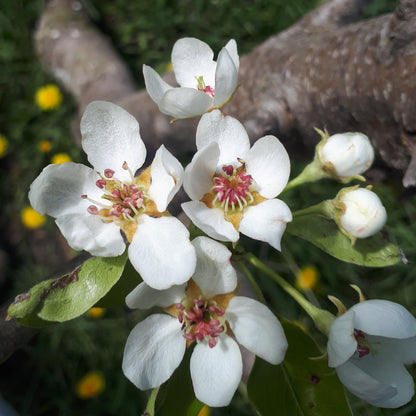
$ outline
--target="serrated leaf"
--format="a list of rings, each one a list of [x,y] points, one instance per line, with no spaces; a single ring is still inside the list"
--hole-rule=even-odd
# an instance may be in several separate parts
[[[344,390],[333,369],[328,367],[326,359],[311,360],[311,358],[320,356],[321,353],[310,336],[297,326],[286,321],[282,323],[289,345],[284,362],[278,366],[274,366],[258,358],[248,381],[248,394],[254,405],[262,416],[273,416],[280,414],[287,416],[334,416],[348,416],[352,415]]]
[[[128,255],[123,255],[115,258],[90,258],[72,272],[59,278],[44,281],[35,286],[29,291],[16,297],[15,302],[8,308],[8,317],[13,318],[18,318],[22,324],[37,327],[44,326],[43,321],[46,325],[50,322],[63,322],[78,317],[98,302],[114,285],[120,279]]]
[[[287,232],[291,234],[306,240],[315,245],[327,253],[343,261],[369,267],[383,267],[393,265],[401,261],[401,256],[400,249],[385,238],[381,232],[371,237],[363,239],[357,239],[354,245],[351,244],[351,240],[341,232],[335,222],[329,219],[316,215],[304,215],[294,218],[293,222],[289,223],[287,227]]]

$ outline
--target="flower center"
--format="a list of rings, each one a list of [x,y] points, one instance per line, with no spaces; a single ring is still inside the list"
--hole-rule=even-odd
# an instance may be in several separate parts
[[[176,312],[178,320],[182,324],[183,336],[185,339],[191,342],[195,341],[199,342],[206,338],[211,348],[215,346],[217,342],[217,337],[226,330],[226,327],[224,315],[224,308],[218,308],[218,307],[215,301],[204,301],[200,299],[194,299],[191,301],[186,298],[183,302],[176,305],[177,312]]]
[[[375,355],[379,352],[373,348],[373,345],[378,344],[380,343],[376,342],[371,342],[366,338],[366,334],[359,330],[355,329],[354,328],[354,333],[353,335],[356,340],[358,345],[357,346],[356,353],[358,354],[358,358],[361,358],[371,353],[371,354]]]
[[[210,86],[206,86],[205,82],[204,81],[203,76],[198,76],[200,77],[195,77],[197,81],[197,89],[200,91],[202,91],[209,95],[212,98],[214,98],[214,92],[215,94],[214,88]]]
[[[131,242],[136,231],[137,227],[137,217],[142,214],[145,213],[154,217],[159,217],[165,214],[158,211],[156,205],[148,196],[146,192],[150,185],[150,168],[144,170],[136,179],[126,163],[125,161],[121,167],[129,172],[131,181],[122,181],[114,177],[114,171],[110,169],[104,169],[104,175],[100,174],[101,178],[96,181],[96,185],[103,193],[101,196],[102,200],[94,200],[86,195],[81,195],[82,199],[86,199],[93,203],[87,209],[88,213],[99,216],[102,221],[108,223],[113,222],[120,227],[129,242]]]
[[[218,201],[222,209],[227,213],[229,206],[234,211],[237,207],[241,210],[246,206],[254,201],[254,198],[250,191],[250,188],[254,181],[251,175],[245,173],[245,164],[243,160],[239,158],[238,161],[241,166],[237,167],[237,165],[224,165],[221,173],[213,177],[214,186],[210,189],[216,193],[213,201],[213,205]]]

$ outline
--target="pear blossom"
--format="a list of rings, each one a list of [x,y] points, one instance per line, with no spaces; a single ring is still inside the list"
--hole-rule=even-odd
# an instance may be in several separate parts
[[[218,407],[228,405],[232,398],[242,377],[243,365],[239,344],[272,364],[278,364],[283,360],[287,347],[287,341],[280,323],[275,316],[266,306],[255,300],[236,295],[237,279],[235,270],[230,263],[231,252],[223,245],[207,237],[196,237],[193,242],[197,255],[197,263],[194,275],[186,284],[180,285],[161,291],[154,290],[143,282],[127,296],[126,302],[129,307],[143,309],[155,306],[163,307],[168,314],[154,314],[137,324],[128,337],[125,348],[122,367],[126,377],[140,389],[145,390],[159,386],[169,378],[183,359],[186,348],[196,342],[190,361],[190,369],[193,386],[196,397],[209,406]]]
[[[367,136],[361,133],[343,133],[333,135],[325,139],[323,143],[319,148],[319,154],[321,162],[327,171],[330,170],[338,177],[345,178],[359,175],[367,170],[373,162],[374,158],[374,150]]]
[[[387,217],[386,210],[377,195],[369,189],[352,187],[341,190],[336,199],[338,205],[342,206],[341,213],[337,220],[342,230],[354,238],[365,238],[373,235],[382,229],[385,224]]]
[[[82,146],[93,168],[73,162],[47,166],[32,184],[29,193],[30,202],[36,211],[54,217],[58,226],[71,247],[76,250],[85,250],[96,256],[109,257],[121,255],[126,249],[125,239],[129,244],[128,253],[131,263],[149,285],[158,289],[165,289],[174,284],[182,284],[190,278],[194,271],[196,260],[195,251],[189,239],[189,232],[179,220],[170,216],[165,209],[182,183],[183,169],[178,160],[163,146],[158,149],[152,165],[137,176],[135,172],[143,165],[146,155],[146,150],[140,135],[138,122],[127,112],[119,106],[107,102],[97,101],[88,105],[81,121]]]
[[[340,380],[350,392],[376,407],[396,408],[405,404],[410,401],[414,394],[414,381],[404,366],[414,363],[416,359],[416,319],[402,306],[394,302],[383,300],[368,300],[355,305],[342,315],[334,320],[329,332],[328,349],[329,366],[334,367]]]
[[[175,88],[166,83],[151,67],[143,65],[143,73],[147,91],[154,102],[158,105],[161,112],[179,119],[200,115],[214,108],[220,108],[229,101],[237,86],[239,63],[239,58],[235,40],[230,40],[220,52],[216,63],[213,59],[213,52],[207,44],[195,38],[182,38],[175,43],[172,50],[171,62],[176,79],[180,87]]]
[[[287,223],[292,220],[291,211],[283,201],[275,198],[286,186],[290,171],[290,162],[288,154],[279,140],[271,135],[261,137],[250,149],[250,142],[246,131],[240,122],[229,116],[224,117],[219,110],[214,110],[201,118],[196,135],[197,152],[185,170],[184,181],[184,188],[191,200],[182,204],[182,208],[193,223],[211,237],[221,241],[238,242],[240,232],[252,238],[267,242],[276,249],[280,251],[280,242]]]

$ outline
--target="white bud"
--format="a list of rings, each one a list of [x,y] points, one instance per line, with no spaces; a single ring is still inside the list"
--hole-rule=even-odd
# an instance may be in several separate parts
[[[343,192],[341,191],[339,195],[339,201],[344,204],[345,210],[339,218],[340,224],[347,233],[357,238],[365,238],[373,235],[382,229],[386,221],[387,216],[385,208],[376,194],[368,189],[363,188],[359,188]]]
[[[347,177],[359,175],[368,169],[371,165],[374,159],[374,150],[367,136],[360,133],[343,133],[330,136],[320,149],[320,156],[323,164],[332,164],[336,174],[340,177]]]

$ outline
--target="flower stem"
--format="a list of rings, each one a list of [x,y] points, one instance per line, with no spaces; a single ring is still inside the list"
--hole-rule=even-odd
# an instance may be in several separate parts
[[[272,269],[266,265],[252,253],[247,253],[243,256],[248,262],[271,278],[297,302],[312,319],[319,330],[325,334],[329,334],[329,329],[335,317],[329,312],[315,306],[310,302],[298,291],[290,284]]]
[[[143,414],[145,416],[154,416],[155,414],[155,405],[158,392],[160,388],[161,387],[157,387],[153,389],[148,400],[146,408]]]
[[[238,266],[245,276],[253,288],[254,291],[258,300],[264,304],[266,303],[265,299],[260,288],[249,269],[247,267],[242,261],[238,262]]]
[[[333,219],[335,216],[335,209],[334,200],[326,200],[315,205],[293,212],[293,216],[294,218],[305,215],[319,215],[324,217]]]
[[[322,169],[319,163],[315,160],[307,165],[301,173],[295,178],[290,181],[285,188],[284,192],[291,189],[308,182],[314,182],[323,178],[327,176]]]

